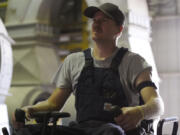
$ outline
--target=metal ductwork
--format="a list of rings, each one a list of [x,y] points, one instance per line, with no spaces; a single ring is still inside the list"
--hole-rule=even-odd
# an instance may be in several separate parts
[[[147,0],[148,5],[150,14],[152,14],[150,15],[154,17],[163,16],[179,16],[180,14],[180,1],[178,0]]]
[[[37,44],[46,45],[50,45],[54,43],[59,43],[62,41],[59,41],[63,35],[64,34],[72,32],[74,37],[70,36],[69,38],[75,38],[75,32],[77,32],[81,30],[81,0],[76,1],[72,0],[67,0],[69,1],[63,0],[59,1],[51,0],[29,0],[25,1],[21,0],[9,0],[7,10],[5,22],[6,22],[6,26],[8,30],[13,37],[16,41],[18,46],[19,45],[28,45]],[[21,6],[16,2],[20,2]]]
[[[62,0],[58,1],[54,0],[8,0],[8,4],[6,13],[5,24],[8,31],[10,35],[16,42],[13,47],[13,52],[14,66],[12,82],[11,88],[9,91],[14,97],[6,97],[6,103],[8,107],[9,116],[11,117],[11,113],[18,107],[23,107],[21,106],[32,104],[35,99],[43,92],[47,92],[51,93],[54,89],[54,87],[52,83],[52,79],[56,71],[61,63],[60,58],[58,55],[58,45],[65,42],[75,41],[80,42],[82,39],[81,32],[81,0],[76,1],[72,0]]]

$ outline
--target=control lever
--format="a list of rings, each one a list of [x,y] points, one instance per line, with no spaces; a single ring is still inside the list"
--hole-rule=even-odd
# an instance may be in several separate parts
[[[53,111],[55,112],[46,111],[48,112],[44,111],[46,112],[40,112],[34,113],[30,116],[33,118],[42,118],[47,117],[48,118],[52,117],[56,119],[59,118],[70,117],[70,114],[65,112]],[[15,110],[15,115],[16,121],[25,123],[25,113],[21,108],[20,110],[19,108]]]
[[[42,118],[46,117],[51,118],[49,117],[58,118],[70,117],[70,114],[65,112],[53,111],[52,112],[48,111],[43,111],[45,112],[37,112],[32,114],[31,117],[34,118]]]
[[[15,115],[16,121],[20,122],[25,123],[25,112],[21,109],[16,109],[15,111]]]
[[[106,111],[110,111],[108,112],[112,113],[113,116],[116,117],[120,115],[121,113],[122,115],[122,111],[120,107],[116,105],[112,105],[111,103],[104,103],[104,110]]]

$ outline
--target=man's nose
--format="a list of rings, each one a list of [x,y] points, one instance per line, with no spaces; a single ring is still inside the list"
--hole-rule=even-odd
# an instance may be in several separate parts
[[[103,20],[95,20],[94,23],[95,24],[99,25],[103,23]]]

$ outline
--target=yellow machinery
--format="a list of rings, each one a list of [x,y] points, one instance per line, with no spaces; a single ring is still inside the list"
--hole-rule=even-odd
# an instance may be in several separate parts
[[[4,21],[5,17],[5,14],[7,6],[7,0],[0,0],[0,16],[3,21]]]
[[[82,38],[78,39],[80,41],[72,41],[65,43],[60,43],[59,46],[61,49],[64,49],[72,51],[80,50],[84,50],[84,49],[88,48],[88,38],[89,34],[87,30],[87,18],[81,14],[81,26],[80,24],[81,28],[81,33],[80,37]],[[85,1],[83,0],[81,6],[81,11],[83,12],[84,10],[87,6]]]

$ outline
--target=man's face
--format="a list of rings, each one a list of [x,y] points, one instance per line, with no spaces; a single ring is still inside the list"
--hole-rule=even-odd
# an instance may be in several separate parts
[[[120,34],[120,26],[119,26],[111,19],[102,12],[100,11],[99,11],[94,15],[93,19],[92,30],[92,39],[95,41],[111,41],[115,40],[117,35],[118,35],[119,32]]]

